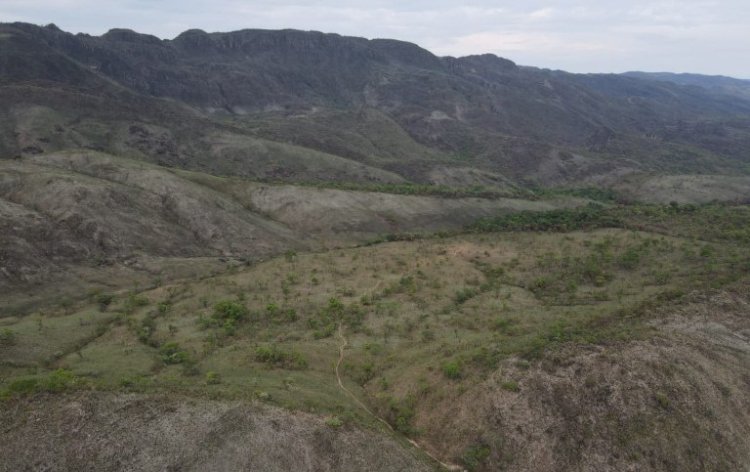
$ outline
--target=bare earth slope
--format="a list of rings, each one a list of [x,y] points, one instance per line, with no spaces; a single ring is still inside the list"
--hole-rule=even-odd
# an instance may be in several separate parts
[[[357,244],[393,233],[457,230],[483,216],[524,209],[543,210],[584,204],[580,199],[562,198],[543,201],[467,198],[450,199],[428,196],[414,196],[281,185],[268,185],[237,179],[227,179],[177,171],[136,160],[124,159],[93,151],[81,150],[37,155],[15,160],[0,160],[0,286],[19,288],[43,281],[67,267],[83,265],[95,266],[127,264],[135,269],[137,259],[221,257],[256,260],[289,251]]]
[[[395,440],[377,432],[353,427],[336,428],[327,425],[322,417],[258,405],[157,396],[96,393],[82,393],[77,395],[51,396],[15,406],[13,410],[0,410],[3,429],[0,433],[0,472],[17,472],[43,470],[51,472],[73,471],[109,471],[136,470],[145,472],[172,470],[201,472],[238,470],[289,471],[429,471],[423,460]]]

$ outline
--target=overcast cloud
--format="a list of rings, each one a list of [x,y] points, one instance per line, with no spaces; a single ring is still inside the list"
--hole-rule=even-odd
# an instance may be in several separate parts
[[[0,21],[24,21],[39,24],[55,23],[64,30],[99,35],[114,27],[124,27],[170,39],[190,27],[211,31],[228,31],[245,28],[291,28],[322,31],[373,38],[393,38],[414,42],[439,55],[464,55],[490,52],[522,64],[580,72],[620,72],[631,70],[688,72],[729,75],[750,79],[750,0],[645,1],[583,0],[472,1],[320,0],[305,1],[283,0],[208,0],[0,0]]]

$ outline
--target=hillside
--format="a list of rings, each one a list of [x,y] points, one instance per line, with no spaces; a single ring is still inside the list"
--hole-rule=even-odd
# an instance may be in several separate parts
[[[60,447],[79,449],[93,465],[115,460],[123,466],[156,470],[169,465],[217,470],[229,464],[271,460],[277,448],[255,453],[267,440],[268,414],[281,429],[276,441],[310,450],[306,469],[367,470],[365,465],[347,467],[349,453],[331,446],[332,436],[340,435],[365,457],[373,453],[363,434],[410,438],[445,463],[457,463],[470,470],[733,470],[747,463],[748,442],[748,294],[747,207],[670,205],[513,214],[486,220],[471,233],[306,254],[291,253],[252,266],[227,268],[215,276],[200,275],[173,282],[94,292],[84,300],[55,303],[2,320],[4,397],[13,407],[5,411],[3,446],[10,471],[29,460],[22,443],[50,443],[49,453],[35,456],[40,466],[65,469],[75,463],[54,453]],[[109,439],[142,446],[141,434],[153,435],[154,414],[160,415],[158,429],[186,423],[188,435],[156,442],[157,453],[97,452],[91,435],[104,430],[103,422],[125,422],[123,428],[102,433]],[[412,453],[421,461],[428,459],[410,445],[389,445],[382,465],[389,471]],[[249,408],[245,403],[268,404],[301,414]],[[213,437],[199,453],[185,452],[204,437]],[[39,430],[25,420],[31,416],[55,427]],[[60,416],[81,418],[79,434]],[[232,419],[210,412],[232,410]],[[336,386],[338,372],[348,392]],[[236,444],[243,437],[254,438],[241,447]],[[546,232],[527,230],[553,224]],[[39,401],[56,408],[38,410]],[[194,398],[182,407],[178,397]],[[341,351],[341,369],[333,369]]]
[[[710,90],[714,90],[721,93],[736,95],[741,98],[746,99],[750,96],[750,80],[733,78],[724,76],[712,76],[696,74],[682,73],[678,74],[665,72],[659,73],[633,72],[623,74],[631,77],[651,79],[659,80],[687,86],[695,86]]]
[[[412,43],[291,30],[246,30],[223,33],[189,30],[168,41],[121,28],[97,37],[22,23],[0,24],[0,425],[0,471],[230,470],[703,471],[746,470],[750,462],[750,99],[739,79],[667,74],[577,74],[523,66],[495,56],[439,57]]]
[[[203,171],[285,181],[318,180],[439,182],[443,177],[466,184],[506,183],[555,185],[586,182],[591,177],[629,172],[710,173],[747,172],[746,146],[750,140],[750,102],[729,94],[657,80],[615,75],[581,75],[524,67],[491,55],[441,59],[413,44],[390,40],[369,40],[315,32],[252,30],[224,33],[186,32],[169,41],[127,30],[113,30],[100,37],[68,34],[55,28],[16,23],[1,25],[0,82],[4,106],[2,153],[6,158],[79,146],[146,159],[157,163]]]

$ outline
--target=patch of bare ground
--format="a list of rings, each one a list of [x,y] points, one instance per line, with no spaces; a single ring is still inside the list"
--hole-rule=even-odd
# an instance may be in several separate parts
[[[0,472],[32,471],[223,471],[236,470],[279,471],[430,471],[405,447],[387,436],[348,425],[331,426],[321,417],[264,406],[160,396],[82,392],[74,395],[39,396],[5,405],[0,411]]]
[[[671,202],[700,204],[715,201],[747,201],[750,197],[750,178],[742,175],[655,175],[657,176],[636,177],[613,183],[614,189],[627,199],[647,203],[667,203]]]

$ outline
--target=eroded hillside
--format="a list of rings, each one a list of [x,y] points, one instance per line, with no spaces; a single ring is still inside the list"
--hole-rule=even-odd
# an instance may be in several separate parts
[[[5,302],[20,301],[50,286],[76,284],[81,278],[90,280],[82,285],[107,287],[97,283],[97,268],[143,284],[161,275],[168,279],[202,270],[210,272],[223,264],[216,258],[242,264],[287,252],[356,245],[392,234],[459,230],[481,217],[517,210],[546,210],[584,205],[585,199],[561,196],[535,200],[494,196],[484,198],[394,194],[367,190],[346,190],[267,184],[235,178],[225,178],[167,168],[90,151],[69,151],[0,161],[0,226],[0,286],[15,290]],[[49,296],[61,296],[58,290]]]

